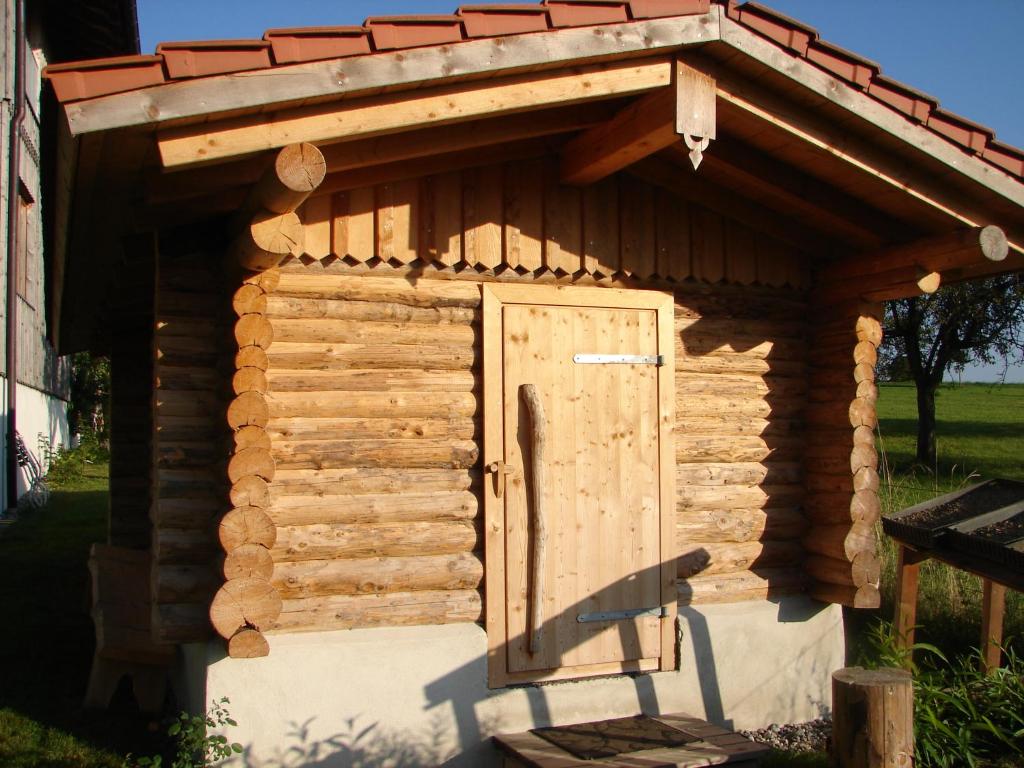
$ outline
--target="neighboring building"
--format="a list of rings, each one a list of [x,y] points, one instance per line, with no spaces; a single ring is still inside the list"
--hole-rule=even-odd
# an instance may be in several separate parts
[[[40,73],[46,64],[86,57],[120,55],[138,50],[134,0],[93,0],[69,3],[52,0],[26,3],[23,24],[18,21],[18,1],[6,0],[0,6],[0,24],[2,29],[3,97],[0,106],[0,210],[0,325],[7,330],[9,294],[16,301],[12,334],[17,347],[13,359],[18,384],[14,398],[16,430],[35,459],[43,464],[46,449],[68,445],[67,402],[69,395],[69,360],[55,354],[48,310],[52,301],[49,273],[53,231],[43,224],[54,193],[52,172],[59,115],[49,91],[43,96]],[[8,334],[0,332],[0,356],[3,374],[2,409],[4,429],[0,456],[8,457],[7,431],[10,421]],[[29,472],[22,467],[18,473],[17,494],[11,493],[8,471],[1,476],[5,510],[28,488]],[[20,102],[23,106],[17,145],[11,142],[12,122]],[[6,277],[12,262],[9,246],[14,242],[14,293],[8,294]],[[16,60],[20,50],[24,51],[22,80]],[[13,240],[8,239],[8,220],[15,222]],[[17,174],[12,177],[11,164],[17,156]],[[24,82],[23,100],[19,98],[19,83]],[[13,189],[13,211],[8,207]],[[25,41],[23,50],[18,44],[19,37]]]
[[[1024,154],[801,24],[754,3],[701,0],[549,0],[541,5],[466,5],[454,16],[372,18],[362,27],[269,30],[263,40],[162,43],[157,54],[60,65],[47,70],[69,126],[61,136],[55,262],[59,349],[72,352],[108,338],[114,373],[110,553],[135,557],[134,593],[152,597],[151,620],[133,640],[178,659],[193,708],[228,695],[247,764],[485,765],[497,760],[485,737],[537,726],[679,710],[739,728],[808,719],[830,708],[830,673],[844,664],[843,608],[878,607],[880,568],[874,533],[880,513],[874,381],[882,301],[1024,267]],[[128,593],[123,577],[96,598],[109,607]]]

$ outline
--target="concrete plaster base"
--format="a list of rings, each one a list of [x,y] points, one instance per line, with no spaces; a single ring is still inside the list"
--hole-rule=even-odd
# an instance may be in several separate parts
[[[754,602],[680,609],[680,666],[679,671],[490,690],[486,686],[485,633],[476,625],[386,628],[270,636],[271,656],[253,660],[225,659],[222,643],[186,646],[182,668],[187,698],[195,706],[227,695],[236,726],[227,734],[246,748],[234,765],[384,768],[392,766],[496,766],[489,734],[635,714],[685,711],[729,727],[746,728],[812,719],[830,709],[830,673],[844,665],[844,639],[841,609],[796,597],[769,602]]]

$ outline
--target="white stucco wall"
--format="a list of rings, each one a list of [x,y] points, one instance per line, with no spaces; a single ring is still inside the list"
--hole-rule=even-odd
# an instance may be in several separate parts
[[[17,393],[17,430],[24,440],[26,447],[41,464],[45,464],[40,437],[45,437],[52,449],[68,446],[70,438],[67,419],[67,403],[58,397],[19,383]],[[7,414],[6,379],[0,378],[0,461],[5,454]],[[29,473],[24,468],[19,471],[19,498],[29,487]],[[6,499],[6,477],[0,471],[0,499]]]
[[[239,724],[226,735],[246,748],[234,765],[384,768],[392,766],[496,766],[488,735],[634,714],[685,711],[727,726],[742,728],[813,719],[830,708],[830,673],[844,665],[844,641],[841,609],[797,597],[779,600],[680,609],[680,671],[637,676],[620,676],[492,691],[486,688],[485,633],[476,625],[368,629],[270,636],[270,657],[249,660],[225,658],[222,642],[185,646],[182,671],[188,688],[178,694],[194,705],[228,696],[230,713]]]

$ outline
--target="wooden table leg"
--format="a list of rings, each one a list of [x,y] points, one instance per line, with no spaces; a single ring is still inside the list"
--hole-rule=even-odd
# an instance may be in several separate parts
[[[1001,652],[1006,586],[983,578],[983,597],[981,638],[982,648],[982,661],[983,671],[990,672],[1001,666]]]
[[[909,549],[901,544],[898,548],[898,563],[897,567],[898,583],[895,621],[898,647],[910,650],[914,642],[918,588],[918,581],[920,562],[926,558],[919,553]],[[908,653],[907,666],[912,662],[912,653]]]

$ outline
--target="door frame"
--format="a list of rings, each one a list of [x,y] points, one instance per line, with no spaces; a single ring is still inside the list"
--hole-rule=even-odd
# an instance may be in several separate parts
[[[628,672],[676,669],[675,624],[678,597],[675,534],[676,505],[675,488],[676,465],[672,435],[675,421],[674,350],[674,298],[671,292],[574,286],[490,284],[482,285],[483,313],[483,444],[482,461],[485,510],[484,533],[485,555],[485,624],[488,648],[488,687],[497,688],[516,683],[535,682]],[[502,307],[511,304],[620,309],[653,310],[656,314],[658,352],[665,362],[658,368],[659,509],[660,521],[661,604],[665,611],[661,626],[661,654],[655,665],[648,660],[565,667],[553,671],[512,673],[508,671],[506,635],[505,511],[503,500],[497,496],[495,478],[485,469],[490,463],[504,460],[503,359]]]

